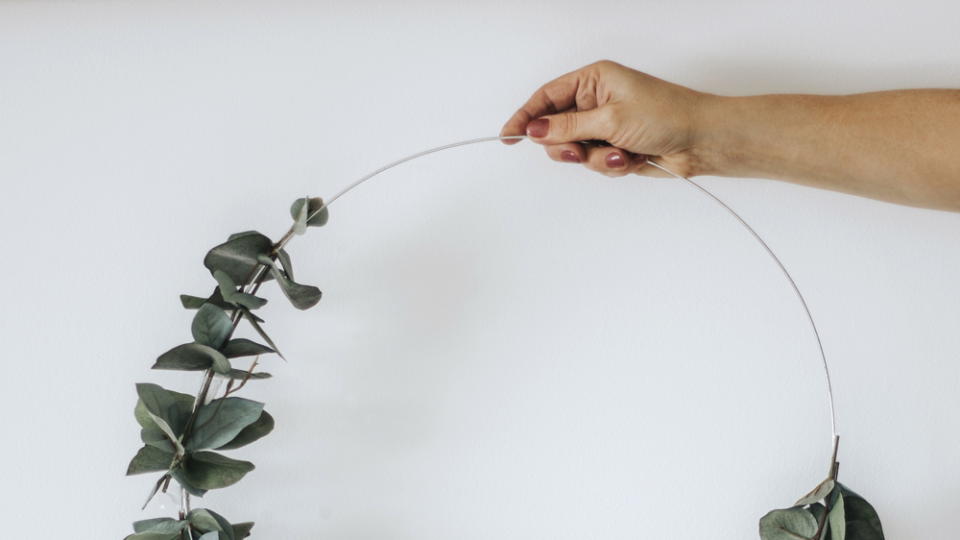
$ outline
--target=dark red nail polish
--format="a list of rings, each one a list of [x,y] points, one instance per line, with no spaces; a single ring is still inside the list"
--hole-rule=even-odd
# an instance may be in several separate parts
[[[541,138],[547,136],[549,128],[549,119],[542,118],[531,121],[527,126],[527,133],[530,137]]]
[[[622,168],[624,165],[624,161],[619,153],[612,153],[607,156],[605,161],[607,166],[611,168]]]
[[[631,161],[634,164],[640,164],[646,162],[648,158],[649,157],[643,154],[636,154],[632,156]]]
[[[581,161],[575,152],[568,150],[561,153],[561,157],[565,162],[572,163],[580,163]]]

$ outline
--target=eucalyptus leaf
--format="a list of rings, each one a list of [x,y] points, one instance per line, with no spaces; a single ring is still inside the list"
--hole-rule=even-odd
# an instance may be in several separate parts
[[[190,494],[197,497],[202,497],[206,494],[208,490],[194,485],[187,477],[182,468],[182,462],[180,467],[172,469],[168,474],[172,477]]]
[[[845,520],[848,525],[847,538],[851,540],[860,540],[859,537],[854,536],[854,529],[856,529],[860,535],[867,534],[864,530],[864,527],[868,527],[877,538],[883,538],[882,526],[878,515],[874,508],[861,496],[851,490],[844,485],[838,483],[839,491],[844,499]],[[864,525],[857,525],[855,528],[851,527],[853,522],[860,522]],[[862,538],[874,538],[874,536],[866,536]]]
[[[163,451],[152,446],[144,445],[130,462],[126,474],[128,476],[152,472],[168,471],[175,456],[173,453]]]
[[[177,404],[179,415],[179,425],[185,427],[192,413],[195,399],[193,396],[173,391],[167,390]],[[134,410],[135,417],[138,423],[144,428],[157,428],[156,423],[151,419],[150,415],[142,401],[138,400]],[[177,433],[178,438],[183,433]]]
[[[284,249],[279,249],[277,252],[277,256],[282,266],[282,270],[290,280],[295,280],[293,272],[292,263],[290,256]]]
[[[802,539],[809,540],[816,534],[818,525],[812,514],[801,507],[793,507],[793,508],[771,511],[760,520],[759,527],[760,536],[762,540],[798,540]]]
[[[818,524],[823,516],[825,509],[824,505],[819,503],[815,503],[810,505],[806,510],[811,513]]]
[[[184,529],[190,525],[189,521],[184,520],[180,521],[165,517],[139,521],[133,523],[133,528],[136,533],[154,532],[157,533],[176,533]]]
[[[221,347],[230,336],[233,330],[233,325],[229,317],[224,310],[210,304],[205,304],[198,311],[193,320],[191,328],[192,334],[197,343],[219,350]]]
[[[229,361],[224,354],[211,347],[198,343],[189,343],[180,345],[161,355],[151,369],[162,370],[195,371],[200,371],[212,368],[216,373],[227,373],[231,368]]]
[[[124,540],[174,540],[179,538],[180,532],[170,533],[144,532],[146,533],[135,533],[124,538]]]
[[[225,301],[218,286],[214,290],[210,297],[206,299],[187,295],[180,295],[182,306],[187,309],[199,309],[205,303],[209,303],[228,311],[236,309],[236,306]],[[254,316],[259,323],[264,321],[258,317]]]
[[[141,429],[141,441],[147,445],[168,453],[176,453],[178,450],[177,446],[173,443],[168,434],[155,425],[153,426]]]
[[[314,286],[307,286],[299,284],[286,277],[278,268],[272,259],[266,255],[262,255],[257,258],[263,265],[268,266],[270,272],[278,282],[280,284],[281,290],[295,308],[305,310],[316,305],[320,301],[322,294],[320,290]]]
[[[136,387],[139,398],[155,423],[175,441],[181,430],[179,408],[177,402],[169,392],[158,385],[150,383],[138,383]]]
[[[228,373],[223,375],[224,377],[236,380],[242,380],[246,378],[249,380],[260,380],[272,378],[272,374],[265,372],[254,372],[247,376],[247,370],[233,369]]]
[[[233,358],[275,353],[275,350],[263,345],[244,338],[237,338],[229,341],[223,350],[223,354],[228,358]]]
[[[838,490],[836,497],[832,497],[831,508],[828,514],[828,521],[830,526],[831,532],[830,540],[845,540],[846,523],[844,497]]]
[[[248,310],[241,308],[241,312],[255,330],[276,352],[280,357],[286,360],[278,348],[261,327],[253,316]]]
[[[309,200],[307,226],[320,227],[326,224],[329,218],[329,211],[324,205],[322,198],[314,197]],[[290,209],[291,217],[296,220],[300,214],[304,203],[304,198],[295,200]],[[316,213],[319,208],[324,208],[318,213]]]
[[[213,532],[224,533],[218,536],[227,540],[235,540],[235,533],[232,525],[222,516],[209,509],[199,508],[191,511],[187,516],[187,520],[199,531],[206,534]]]
[[[214,400],[200,408],[196,420],[197,430],[191,434],[185,445],[185,449],[189,452],[220,447],[230,442],[246,427],[256,422],[261,415],[263,408],[263,403],[235,397]]]
[[[217,531],[211,531],[200,536],[198,540],[220,540],[220,533]]]
[[[213,452],[203,452],[190,453],[181,465],[186,480],[195,486],[205,490],[227,487],[238,482],[249,472],[256,467],[250,462],[232,459]]]
[[[241,305],[252,310],[260,308],[268,301],[250,294],[238,291],[236,283],[232,280],[228,274],[221,270],[215,270],[213,274],[218,283],[218,287],[224,300],[229,303],[237,306]]]
[[[273,417],[265,411],[262,411],[260,417],[253,423],[247,426],[242,430],[228,443],[214,449],[218,450],[233,450],[250,444],[270,433],[274,429],[275,423]]]
[[[294,218],[295,222],[293,228],[294,235],[302,235],[306,232],[309,204],[306,202],[310,199],[306,196],[302,201],[300,210]]]
[[[865,521],[856,520],[846,522],[846,540],[885,540],[882,531],[877,529],[870,523]]]
[[[243,523],[232,524],[235,535],[236,540],[242,540],[250,536],[251,531],[255,524],[254,522],[245,522]]]
[[[828,496],[833,491],[835,484],[833,479],[828,478],[821,483],[809,493],[795,503],[795,506],[805,506],[822,500]]]
[[[273,242],[267,237],[255,231],[251,231],[233,236],[225,243],[215,247],[209,251],[204,260],[204,266],[208,268],[212,274],[217,270],[223,270],[236,284],[245,285],[252,279],[258,265],[257,255],[268,255],[273,247]]]
[[[152,489],[143,505],[142,510],[146,508],[146,507],[160,489],[163,484],[166,480],[169,475],[165,474],[166,475],[161,476]]]

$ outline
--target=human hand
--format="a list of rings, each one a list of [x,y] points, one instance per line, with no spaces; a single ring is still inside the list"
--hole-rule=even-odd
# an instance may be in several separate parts
[[[544,145],[548,156],[555,161],[581,163],[588,169],[614,178],[633,173],[648,176],[669,176],[662,171],[646,164],[649,156],[658,156],[657,162],[685,177],[703,174],[707,168],[702,157],[703,121],[713,96],[667,82],[609,61],[601,61],[565,75],[541,87],[508,121],[501,132],[502,136],[528,134],[533,142]],[[592,142],[604,141],[613,147]],[[518,140],[504,141],[510,145]]]

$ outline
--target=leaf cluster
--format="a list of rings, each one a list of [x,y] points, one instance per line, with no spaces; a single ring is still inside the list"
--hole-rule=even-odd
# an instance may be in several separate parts
[[[254,371],[261,355],[280,353],[261,325],[264,321],[253,313],[268,302],[255,294],[263,282],[274,280],[294,307],[303,310],[317,305],[322,295],[317,287],[297,283],[294,279],[291,257],[282,247],[291,235],[304,233],[306,228],[323,226],[330,216],[322,200],[305,198],[294,202],[290,210],[295,223],[286,237],[276,244],[259,232],[251,231],[235,234],[208,252],[203,262],[217,284],[209,297],[180,296],[184,308],[197,311],[191,322],[192,342],[179,345],[160,355],[153,366],[156,370],[202,371],[205,375],[203,388],[197,398],[148,383],[136,384],[138,400],[133,413],[141,428],[141,440],[144,444],[128,465],[127,475],[163,472],[150,491],[147,504],[161,489],[165,492],[173,479],[190,495],[201,497],[209,490],[223,488],[236,483],[256,467],[251,462],[234,459],[219,453],[244,447],[269,434],[274,429],[274,419],[259,402],[230,396],[250,381],[270,378],[271,374]],[[206,509],[196,509],[178,519],[158,518],[134,523],[134,533],[126,538],[136,540],[238,540],[249,536],[253,523],[232,524],[214,512]],[[242,338],[233,338],[234,331],[241,320],[246,320],[268,345]],[[223,396],[212,400],[206,398],[213,376],[229,380]],[[249,369],[235,369],[230,361],[243,357],[256,357]]]
[[[865,499],[834,479],[827,479],[809,494],[797,502],[793,507],[771,511],[760,520],[759,532],[761,540],[884,540],[880,518],[874,509]]]

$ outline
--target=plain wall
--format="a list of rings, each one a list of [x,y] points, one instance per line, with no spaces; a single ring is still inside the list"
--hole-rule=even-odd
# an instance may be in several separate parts
[[[960,5],[956,2],[449,2],[0,2],[0,245],[7,257],[0,282],[2,529],[9,538],[122,538],[134,520],[173,514],[169,498],[139,509],[156,475],[124,478],[127,464],[141,445],[132,412],[139,381],[195,394],[200,375],[148,370],[159,353],[189,340],[191,315],[179,306],[178,294],[206,295],[216,285],[201,263],[205,252],[234,232],[256,229],[276,239],[289,227],[289,203],[305,195],[328,197],[364,174],[416,151],[493,134],[540,84],[604,57],[699,90],[728,95],[771,93],[848,93],[913,87],[960,87]],[[330,223],[290,244],[298,280],[321,287],[325,297],[312,311],[296,312],[270,284],[265,325],[289,361],[262,359],[274,379],[249,384],[240,395],[263,402],[278,421],[274,434],[231,455],[258,465],[240,484],[196,500],[236,521],[256,521],[253,538],[428,539],[631,538],[756,538],[757,520],[769,510],[789,506],[826,476],[831,442],[826,386],[815,340],[793,291],[759,245],[720,208],[677,180],[604,177],[549,160],[528,141],[511,148],[492,142],[435,154],[380,175],[332,204]],[[960,215],[903,207],[770,181],[705,177],[698,180],[752,223],[792,273],[817,322],[833,375],[843,481],[875,504],[889,538],[952,538],[960,527],[960,361]]]

